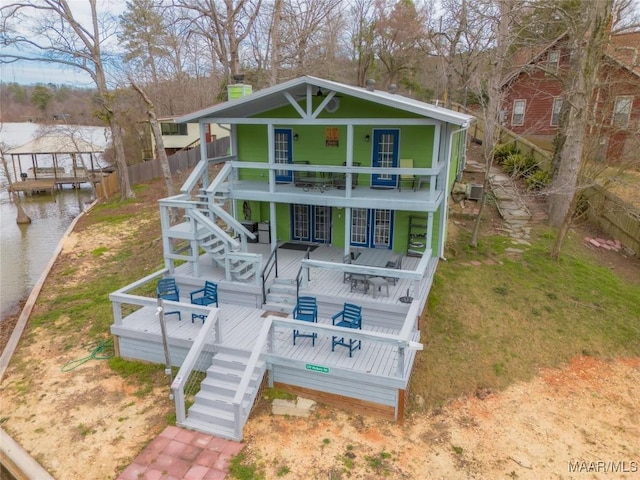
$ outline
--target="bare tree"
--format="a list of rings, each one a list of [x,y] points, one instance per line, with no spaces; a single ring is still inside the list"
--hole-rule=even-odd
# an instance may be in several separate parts
[[[582,167],[586,133],[591,111],[593,93],[597,82],[598,70],[601,60],[608,30],[610,24],[613,0],[603,0],[595,3],[582,1],[581,15],[570,22],[569,40],[571,53],[570,68],[567,74],[566,88],[563,93],[563,102],[570,106],[561,128],[564,140],[559,154],[560,162],[551,184],[549,221],[552,226],[558,227],[558,234],[552,250],[552,257],[558,258],[565,237],[568,232],[578,196],[579,188],[579,174]]]
[[[143,88],[139,85],[130,77],[129,78],[130,84],[138,93],[143,100],[147,108],[147,114],[153,136],[154,136],[156,147],[156,154],[159,161],[167,189],[167,195],[170,197],[175,195],[174,187],[169,164],[165,149],[160,126],[155,111],[155,106]]]
[[[262,0],[174,0],[174,5],[178,6],[183,9],[190,22],[190,31],[196,35],[207,40],[223,70],[224,75],[229,81],[233,76],[241,73],[240,55],[242,42],[246,39],[252,29],[261,8]]]
[[[428,54],[435,54],[441,62],[444,79],[444,99],[445,107],[449,108],[457,91],[458,100],[466,106],[467,94],[470,84],[471,78],[481,65],[491,47],[493,36],[491,35],[490,20],[483,5],[469,0],[444,0],[442,4],[442,16],[430,18],[428,41],[424,44]]]
[[[342,10],[340,0],[288,0],[283,3],[279,47],[281,64],[288,70],[290,76],[297,76],[309,73],[318,73],[322,72],[326,75],[331,68],[333,58],[331,52],[335,52],[334,44],[337,40],[324,33],[330,30],[330,24],[341,23],[340,19]]]
[[[351,5],[350,9],[351,19],[350,42],[352,51],[351,55],[356,71],[356,84],[362,87],[364,87],[369,75],[370,70],[373,66],[375,59],[374,45],[375,27],[375,0],[354,0]]]
[[[97,100],[101,110],[101,117],[110,126],[118,171],[122,198],[131,198],[135,196],[130,186],[122,137],[122,127],[118,124],[113,93],[109,91],[106,78],[107,55],[103,50],[103,45],[112,34],[117,23],[114,18],[99,17],[95,0],[88,0],[91,12],[91,24],[85,26],[76,18],[67,0],[48,0],[30,1],[8,4],[0,7],[2,18],[2,44],[7,47],[0,57],[0,62],[31,61],[54,63],[81,70],[89,74],[97,88]]]
[[[400,0],[393,2],[389,0],[376,0],[376,15],[374,47],[378,60],[382,63],[384,70],[383,84],[387,86],[393,83],[398,84],[402,78],[414,68],[420,56],[420,45],[426,35],[424,26],[427,22],[426,12],[418,8],[411,0]]]

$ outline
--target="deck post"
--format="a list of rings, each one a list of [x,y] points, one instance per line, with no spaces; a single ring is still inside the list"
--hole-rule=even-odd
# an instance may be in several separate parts
[[[119,302],[114,302],[116,301],[112,302],[112,312],[113,310],[114,323],[117,325],[122,325],[122,318],[121,303]]]
[[[214,331],[215,339],[214,343],[217,343],[222,344],[223,340],[220,326],[221,322],[217,320],[214,326]]]
[[[399,347],[398,348],[398,353],[397,372],[397,376],[401,378],[402,378],[404,372],[405,354],[405,347],[401,346]]]

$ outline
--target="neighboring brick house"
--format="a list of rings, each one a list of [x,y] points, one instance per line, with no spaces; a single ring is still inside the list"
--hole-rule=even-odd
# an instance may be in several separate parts
[[[594,92],[596,118],[590,127],[588,134],[593,143],[587,150],[595,159],[612,163],[628,160],[628,155],[637,155],[639,145],[640,115],[640,61],[638,53],[640,46],[640,32],[612,35],[604,54],[598,87]],[[569,68],[570,52],[566,44],[567,37],[563,35],[535,53],[520,51],[514,57],[514,65],[520,65],[503,83],[505,93],[501,121],[506,128],[545,147],[551,147],[558,129],[562,104],[562,76]]]

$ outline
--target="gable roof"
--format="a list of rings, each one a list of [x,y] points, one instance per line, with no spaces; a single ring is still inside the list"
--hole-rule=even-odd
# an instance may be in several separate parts
[[[611,36],[611,41],[607,46],[604,53],[624,67],[628,69],[637,76],[640,76],[640,32],[631,32]]]
[[[615,61],[620,65],[640,77],[640,32],[632,32],[630,33],[614,34],[610,35],[609,41],[604,49],[604,54]],[[567,31],[549,43],[542,46],[537,50],[533,47],[520,49],[513,54],[512,59],[514,70],[507,75],[502,83],[503,88],[518,76],[529,66],[538,62],[541,57],[548,51],[557,46],[558,43],[567,37]]]
[[[176,118],[175,122],[194,122],[204,118],[244,118],[290,104],[284,95],[286,91],[295,98],[306,95],[308,86],[334,92],[372,102],[430,118],[461,126],[468,127],[473,120],[473,116],[457,112],[403,96],[379,90],[369,90],[311,76],[303,76],[253,93],[235,100],[229,101]]]

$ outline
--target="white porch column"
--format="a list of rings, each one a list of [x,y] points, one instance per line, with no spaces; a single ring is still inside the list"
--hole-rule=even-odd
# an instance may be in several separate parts
[[[275,129],[273,123],[269,123],[267,127],[268,129],[268,162],[269,166],[275,165]],[[276,186],[276,182],[275,178],[276,174],[275,170],[269,169],[268,173],[269,177],[269,192],[274,194]]]
[[[207,158],[206,135],[206,131],[207,123],[201,121],[199,124],[200,148],[200,155],[201,161],[204,161],[208,163]],[[205,189],[208,187],[209,183],[208,173],[208,169],[205,169],[202,176],[202,188]]]
[[[277,245],[277,233],[276,235],[277,230],[276,205],[274,202],[270,202],[269,206],[270,208],[270,228],[271,248],[272,251]]]

